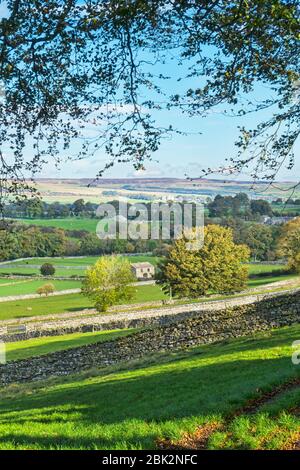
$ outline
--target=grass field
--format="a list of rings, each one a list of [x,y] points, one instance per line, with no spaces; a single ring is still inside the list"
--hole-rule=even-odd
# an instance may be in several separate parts
[[[279,264],[261,264],[258,263],[254,264],[249,264],[248,267],[249,271],[249,275],[256,275],[274,273],[274,274],[279,273],[277,274],[283,273],[281,272],[285,270],[285,265]]]
[[[300,205],[288,204],[282,203],[284,204],[272,204],[272,210],[276,212],[275,213],[281,216],[288,216],[291,214],[296,214],[300,215]]]
[[[51,381],[43,384],[25,385],[4,390],[0,404],[0,449],[155,449],[157,439],[179,439],[183,432],[192,432],[200,425],[214,422],[224,427],[209,438],[208,448],[236,448],[243,449],[284,447],[295,431],[299,430],[300,421],[299,414],[293,414],[292,409],[300,403],[300,388],[285,392],[260,408],[254,409],[250,415],[245,414],[229,419],[229,415],[246,404],[249,399],[255,398],[294,377],[300,377],[300,369],[291,362],[292,342],[300,338],[300,325],[225,343],[199,347],[182,352],[157,355],[135,364],[134,368],[110,369],[100,372],[87,373],[73,377]]]
[[[67,294],[60,296],[43,297],[35,299],[29,299],[0,302],[0,320],[40,315],[74,312],[94,307],[92,302],[79,293],[75,294]],[[0,279],[0,296],[5,296],[35,293],[37,288],[47,282],[45,279],[39,280],[23,279]],[[140,303],[167,299],[167,297],[158,285],[146,285],[136,287],[136,292],[134,297],[130,303]],[[248,287],[252,288],[259,287],[279,281],[296,278],[294,275],[277,275],[272,277],[268,276],[260,278],[253,278],[248,280]],[[81,281],[69,280],[71,281],[51,281],[55,286],[56,290],[63,290],[67,289],[80,288]],[[220,296],[220,299],[225,298],[225,296]],[[260,268],[256,264],[255,268]]]
[[[27,279],[1,279],[0,286],[0,297],[19,295],[34,294],[38,288],[46,284],[46,283],[50,283],[54,285],[55,291],[60,291],[64,290],[80,288],[82,282],[74,280],[51,280],[47,281],[46,279],[37,280]]]
[[[27,225],[33,225],[45,227],[51,226],[50,227],[60,228],[66,230],[84,230],[95,233],[97,224],[100,221],[97,219],[85,218],[81,218],[69,217],[71,218],[51,219],[17,219],[18,221],[23,223]]]
[[[122,336],[126,336],[135,330],[132,329],[124,329],[118,330],[101,331],[89,333],[79,333],[63,335],[59,336],[38,338],[10,343],[6,343],[6,357],[7,361],[26,359],[30,357],[38,356],[58,351],[77,347],[89,344],[97,343],[112,340]]]
[[[93,304],[85,297],[79,293],[77,294],[69,294],[58,296],[54,296],[30,299],[4,302],[0,303],[0,320],[15,318],[19,318],[38,315],[54,314],[66,312],[75,312],[87,308],[93,308]],[[166,298],[160,287],[155,285],[146,285],[136,287],[136,292],[134,298],[129,303],[139,303],[143,302],[161,300]]]

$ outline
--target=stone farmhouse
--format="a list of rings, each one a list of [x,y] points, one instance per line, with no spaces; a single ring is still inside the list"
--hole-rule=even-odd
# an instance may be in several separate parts
[[[155,274],[155,269],[153,265],[151,263],[147,262],[139,262],[137,263],[132,263],[131,266],[133,272],[137,279],[153,279]]]

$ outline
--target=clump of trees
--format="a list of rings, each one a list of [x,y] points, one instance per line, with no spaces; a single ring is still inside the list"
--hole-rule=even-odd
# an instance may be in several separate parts
[[[300,273],[300,216],[284,225],[282,229],[282,233],[278,243],[278,255],[287,259],[289,268],[291,271]]]
[[[117,304],[122,301],[128,301],[132,299],[135,291],[133,285],[132,285],[136,280],[132,272],[130,264],[126,259],[116,256],[104,256],[99,259],[94,266],[90,267],[86,272],[86,276],[83,282],[82,289],[82,293],[93,301],[98,312],[105,312],[111,306]]]
[[[243,245],[238,245],[234,243],[232,230],[215,225],[210,225],[205,228],[204,244],[202,248],[196,251],[189,250],[187,240],[183,239],[176,240],[170,249],[165,260],[159,266],[158,282],[163,285],[163,290],[179,297],[196,298],[211,293],[231,293],[240,291],[245,288],[248,276],[248,269],[243,263],[247,262],[249,258],[249,250],[247,246]]]
[[[53,276],[55,273],[55,267],[50,263],[44,263],[40,268],[40,273],[44,276]]]
[[[256,220],[263,216],[272,216],[273,213],[271,204],[267,201],[263,199],[250,199],[246,193],[240,193],[233,196],[227,196],[217,195],[214,200],[209,202],[207,206],[211,217],[217,217],[222,218],[231,216],[234,217],[239,217],[248,220]]]
[[[40,296],[45,295],[47,298],[49,294],[53,294],[55,290],[55,288],[53,284],[52,283],[48,283],[40,287],[36,290],[36,293],[40,295]]]

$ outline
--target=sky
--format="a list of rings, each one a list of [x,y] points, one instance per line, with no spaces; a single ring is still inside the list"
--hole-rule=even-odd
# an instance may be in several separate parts
[[[239,134],[237,126],[245,126],[253,129],[260,121],[261,115],[252,114],[243,118],[236,118],[224,116],[220,111],[213,112],[204,118],[199,117],[189,118],[180,114],[180,112],[174,110],[168,113],[163,111],[158,117],[158,125],[167,125],[171,123],[176,127],[189,133],[187,136],[181,135],[174,135],[167,140],[163,140],[159,149],[153,156],[153,160],[147,163],[145,171],[135,171],[130,164],[120,164],[105,173],[104,177],[174,177],[183,178],[187,175],[193,177],[201,176],[201,170],[211,167],[216,168],[224,164],[225,159],[236,155],[237,149],[234,144]],[[62,163],[58,169],[51,161],[38,176],[46,178],[93,178],[108,160],[103,150],[99,152],[95,157],[76,161]],[[296,165],[292,171],[282,169],[279,175],[280,180],[296,180],[300,172],[300,144],[295,149],[296,159]],[[176,76],[178,72],[176,64],[170,62],[166,64],[168,74]],[[264,98],[269,96],[270,92],[268,88],[261,86],[258,92],[258,98]],[[0,6],[0,18],[6,15],[5,1],[1,1]],[[250,179],[250,174],[245,174],[229,179]],[[74,155],[79,148],[79,143],[74,142],[72,148]],[[175,90],[175,81],[169,83],[170,91],[173,85]],[[87,135],[90,130],[86,129]]]

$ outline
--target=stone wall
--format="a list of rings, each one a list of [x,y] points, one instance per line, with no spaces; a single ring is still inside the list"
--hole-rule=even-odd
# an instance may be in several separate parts
[[[192,317],[164,326],[159,326],[108,342],[89,345],[26,360],[16,361],[0,366],[0,383],[5,384],[44,379],[50,377],[70,374],[93,367],[102,367],[140,358],[151,353],[167,351],[220,341],[230,338],[240,337],[251,333],[298,323],[300,319],[300,292],[289,295],[284,295],[252,304],[235,307],[215,312],[211,311],[194,312]]]
[[[32,338],[99,331],[104,330],[131,328],[140,328],[160,326],[166,326],[172,323],[187,319],[204,312],[216,312],[238,306],[242,306],[263,301],[267,299],[289,294],[300,293],[300,289],[298,289],[260,294],[253,293],[247,296],[228,298],[221,300],[213,300],[204,302],[164,306],[157,305],[150,308],[151,304],[145,305],[139,304],[140,310],[136,309],[137,305],[132,305],[130,310],[126,305],[126,310],[116,313],[112,311],[106,314],[96,314],[96,311],[87,309],[79,312],[40,316],[6,320],[0,322],[0,340],[6,342],[11,342],[27,340]],[[26,326],[26,331],[21,333],[8,333],[6,328],[14,325]]]

